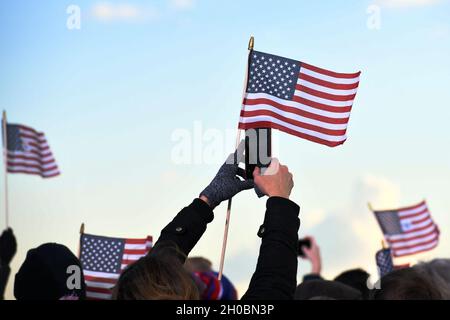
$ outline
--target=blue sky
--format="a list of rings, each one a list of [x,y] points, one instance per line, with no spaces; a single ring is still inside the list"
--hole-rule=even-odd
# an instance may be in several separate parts
[[[45,132],[62,172],[60,177],[48,180],[22,175],[9,175],[11,223],[19,240],[19,252],[13,263],[13,275],[29,249],[47,241],[63,242],[76,252],[79,226],[84,221],[88,232],[108,235],[141,237],[150,234],[157,237],[161,228],[208,184],[225,155],[233,149],[233,140],[223,143],[217,163],[175,163],[171,155],[176,142],[172,136],[178,129],[192,133],[197,122],[204,130],[233,131],[237,124],[249,35],[255,35],[255,49],[289,57],[341,72],[363,71],[348,130],[349,140],[341,147],[331,149],[283,134],[277,134],[279,157],[293,171],[296,185],[291,198],[302,206],[300,235],[314,234],[322,246],[325,276],[332,277],[345,268],[360,266],[374,272],[373,254],[379,246],[381,234],[365,203],[369,201],[379,208],[417,203],[425,197],[443,234],[438,249],[416,258],[444,257],[449,250],[450,129],[448,125],[450,93],[450,2],[443,0],[306,1],[207,1],[203,0],[115,1],[76,1],[1,1],[0,8],[0,107],[7,110],[9,120],[29,125]],[[249,192],[238,196],[234,202],[225,272],[244,290],[256,263],[259,241],[255,234],[263,218],[264,202]],[[220,252],[225,206],[216,209],[216,218],[192,254],[209,256],[217,267]],[[81,30],[68,30],[66,8],[72,4],[79,6],[81,13]],[[380,10],[380,30],[367,28],[369,5],[376,5]],[[203,135],[199,151],[212,146]],[[299,277],[308,270],[308,264],[300,263]],[[12,298],[10,281],[8,295]]]

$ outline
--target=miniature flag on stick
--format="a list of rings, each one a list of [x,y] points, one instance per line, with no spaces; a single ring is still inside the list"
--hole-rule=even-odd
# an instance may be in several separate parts
[[[9,124],[3,121],[5,127],[3,131],[6,136],[4,140],[6,144],[6,165],[7,172],[12,173],[21,173],[38,175],[44,178],[54,177],[60,174],[58,167],[45,137],[44,133],[37,131],[30,127],[17,124]]]
[[[388,243],[394,257],[398,257],[410,255],[430,250],[437,246],[439,238],[439,231],[438,227],[434,222],[429,212],[426,202],[424,201],[416,205],[404,208],[389,210],[377,211],[373,211],[378,222],[381,228],[385,238]]]
[[[86,283],[86,295],[88,299],[103,300],[110,300],[112,297],[112,290],[116,283],[122,271],[134,262],[138,260],[149,252],[152,246],[152,236],[140,239],[131,239],[115,238],[86,234],[82,233],[80,240],[80,260],[82,265]]]
[[[273,128],[314,142],[333,147],[343,144],[346,139],[346,132],[353,103],[359,83],[360,72],[352,73],[338,73],[320,68],[298,61],[257,51],[252,51],[249,58],[249,66],[247,83],[239,125],[239,129]]]

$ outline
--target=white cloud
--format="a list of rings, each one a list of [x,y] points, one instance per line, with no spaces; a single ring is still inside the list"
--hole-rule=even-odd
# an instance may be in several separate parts
[[[308,212],[308,219],[303,220],[302,223],[302,227],[306,228],[307,229],[311,229],[320,224],[326,219],[326,214],[325,210],[321,209],[314,209]]]
[[[384,7],[395,8],[416,7],[435,5],[442,2],[442,0],[377,0],[376,3],[377,4]]]
[[[91,7],[90,14],[94,19],[105,22],[115,22],[119,21],[124,22],[150,22],[158,19],[158,18],[166,16],[171,11],[179,11],[191,9],[195,6],[195,0],[166,0],[166,4],[168,4],[168,11],[161,6],[138,5],[125,1],[120,3],[104,2],[97,2]]]
[[[354,204],[361,205],[365,205],[365,203],[360,203],[362,198],[372,203],[372,205],[376,208],[395,207],[399,205],[400,199],[400,190],[393,182],[388,179],[384,177],[376,176],[372,174],[366,174],[357,182],[355,194],[356,198],[355,199]]]
[[[192,8],[195,5],[195,1],[193,0],[171,0],[171,6],[177,10],[183,10]]]
[[[115,4],[108,2],[102,2],[94,5],[91,9],[91,15],[95,18],[99,20],[107,22],[116,21],[137,21],[135,22],[153,20],[158,16],[156,9],[149,7],[142,7],[138,6],[128,3],[123,3]]]

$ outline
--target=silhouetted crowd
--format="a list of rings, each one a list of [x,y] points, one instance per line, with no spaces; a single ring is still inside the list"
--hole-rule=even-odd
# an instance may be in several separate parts
[[[321,258],[319,246],[313,237],[307,237],[310,246],[302,247],[301,258],[310,261],[312,271],[304,277],[301,283],[297,285],[297,268],[299,256],[299,217],[300,207],[288,198],[294,185],[293,177],[286,166],[281,164],[274,158],[266,171],[256,167],[252,179],[245,179],[245,171],[238,166],[243,159],[242,143],[237,151],[229,156],[209,185],[189,205],[184,208],[163,228],[157,241],[148,254],[126,268],[121,274],[114,288],[113,299],[122,300],[237,300],[238,294],[230,279],[224,276],[220,280],[210,261],[202,257],[187,257],[214,218],[213,209],[222,202],[247,189],[254,189],[267,196],[264,220],[257,233],[261,240],[258,260],[248,288],[240,299],[247,300],[369,300],[399,300],[420,299],[427,300],[450,299],[450,259],[437,259],[390,272],[382,277],[376,284],[368,285],[369,274],[361,269],[346,270],[331,281],[321,277]],[[80,261],[64,244],[47,243],[29,251],[14,279],[14,296],[19,300],[86,300],[86,286],[83,278],[79,288],[72,289],[67,286],[67,268],[74,265],[82,268]],[[10,263],[17,250],[16,239],[11,229],[7,229],[0,235],[0,295],[2,300],[10,272]]]

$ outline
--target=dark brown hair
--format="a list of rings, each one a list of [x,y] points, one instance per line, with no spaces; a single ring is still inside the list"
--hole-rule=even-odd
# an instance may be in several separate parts
[[[374,297],[377,300],[440,300],[442,297],[439,291],[434,285],[433,281],[426,275],[417,271],[413,268],[407,268],[392,272],[383,277],[380,282],[381,287],[379,290],[375,290]]]

